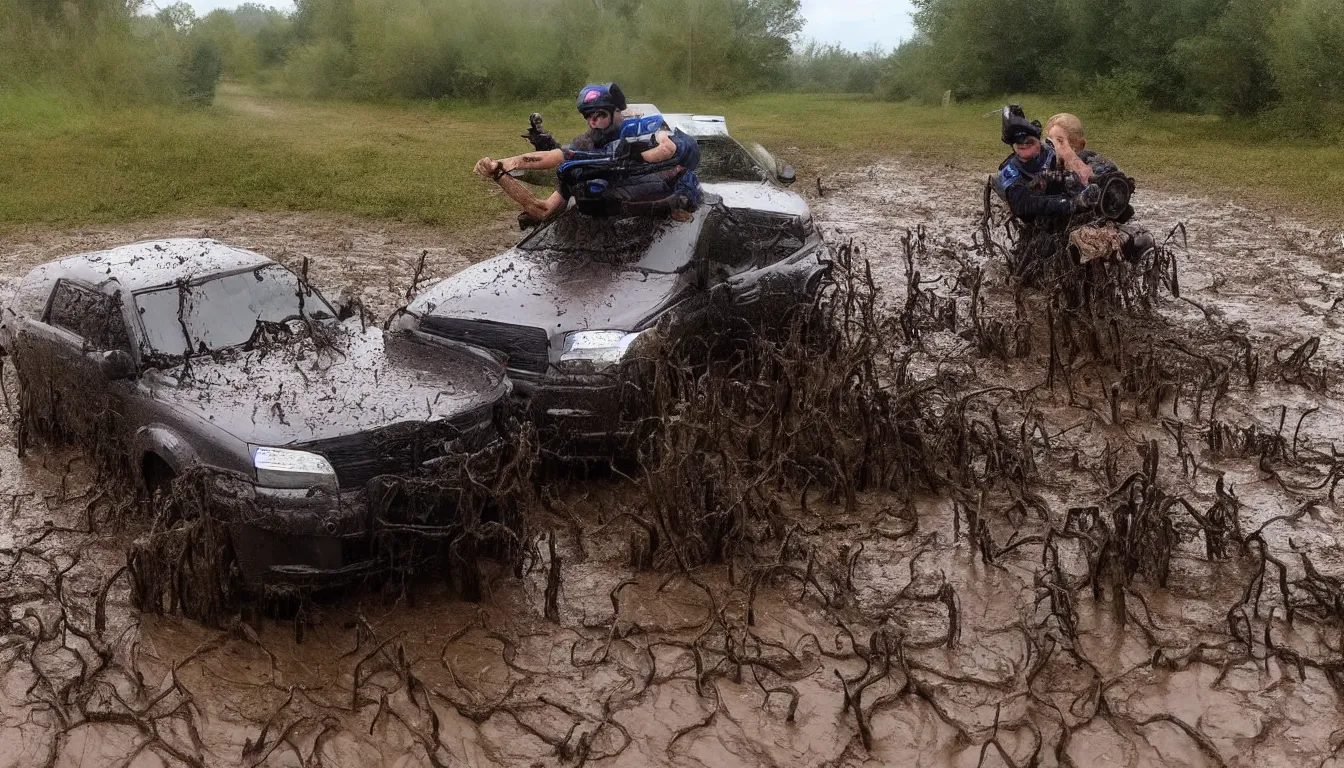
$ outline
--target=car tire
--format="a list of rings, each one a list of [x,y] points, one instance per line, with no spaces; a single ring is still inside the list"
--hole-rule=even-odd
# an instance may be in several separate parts
[[[28,410],[25,405],[28,396],[22,379],[14,366],[12,357],[5,357],[0,362],[0,385],[4,391],[4,402],[8,406],[15,442],[16,451],[18,458],[25,458],[29,443],[30,431],[27,418]],[[12,398],[10,392],[14,393]]]
[[[132,577],[132,599],[138,610],[159,614],[174,613],[210,626],[223,627],[237,615],[244,589],[227,524],[202,511],[178,509],[179,500],[168,492],[173,479],[171,475],[156,485],[145,484],[151,489],[149,503],[155,517],[152,529],[132,543],[128,551],[128,564]]]

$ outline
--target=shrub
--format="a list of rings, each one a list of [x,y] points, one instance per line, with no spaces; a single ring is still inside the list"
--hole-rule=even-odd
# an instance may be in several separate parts
[[[223,68],[222,60],[218,49],[214,42],[207,38],[195,38],[189,46],[181,70],[181,92],[183,100],[189,104],[200,106],[209,106],[213,101]]]
[[[1148,80],[1144,74],[1131,70],[1096,78],[1088,94],[1092,105],[1092,112],[1105,121],[1112,122],[1140,119],[1149,113],[1151,106],[1144,95]]]

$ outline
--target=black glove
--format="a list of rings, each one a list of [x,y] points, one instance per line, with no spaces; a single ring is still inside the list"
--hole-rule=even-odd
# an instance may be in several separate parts
[[[1100,202],[1101,196],[1101,188],[1095,184],[1089,184],[1081,191],[1073,196],[1073,206],[1075,211],[1082,210],[1089,210],[1093,208]]]

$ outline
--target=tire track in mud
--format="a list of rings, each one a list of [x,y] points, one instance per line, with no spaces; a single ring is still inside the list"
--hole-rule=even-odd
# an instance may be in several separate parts
[[[1125,630],[1109,603],[1078,591],[1076,647],[1094,666],[1048,662],[1016,623],[1035,621],[1041,547],[1026,545],[987,563],[963,535],[957,504],[940,497],[914,498],[916,532],[886,512],[899,500],[867,493],[852,516],[837,501],[812,500],[825,524],[809,537],[821,586],[850,602],[832,610],[808,586],[784,580],[756,595],[754,636],[798,694],[791,723],[788,695],[766,695],[754,668],[701,682],[691,645],[706,619],[706,595],[683,575],[632,571],[619,517],[640,499],[620,483],[598,478],[561,495],[556,510],[586,531],[576,539],[568,521],[553,521],[563,558],[560,626],[542,619],[547,562],[522,579],[496,578],[482,607],[461,602],[431,586],[418,593],[415,606],[381,603],[374,595],[329,605],[300,646],[285,623],[263,622],[259,637],[222,634],[179,619],[132,616],[125,588],[115,584],[108,597],[107,637],[124,636],[115,659],[139,670],[150,690],[165,686],[176,663],[179,683],[192,694],[208,765],[425,765],[430,751],[448,765],[1023,765],[1053,726],[1029,707],[1027,688],[1080,722],[1101,688],[1112,715],[1080,727],[1060,755],[1080,765],[1328,765],[1341,728],[1340,695],[1325,672],[1266,659],[1219,667],[1217,648],[1228,641],[1227,614],[1258,564],[1249,556],[1207,562],[1198,539],[1181,543],[1165,590],[1139,581],[1132,588]],[[1138,215],[1160,234],[1185,221],[1191,246],[1181,259],[1183,294],[1269,348],[1319,335],[1318,367],[1337,359],[1341,340],[1334,303],[1344,292],[1337,270],[1344,251],[1330,233],[1199,199],[1141,193]],[[891,303],[903,297],[906,274],[900,241],[907,228],[926,227],[932,243],[918,265],[925,279],[956,276],[980,217],[978,178],[899,164],[828,178],[813,210],[833,240],[854,238]],[[1037,491],[1053,513],[1095,503],[1109,488],[1098,471],[1113,443],[1121,477],[1142,462],[1131,446],[1158,439],[1171,457],[1176,443],[1157,420],[1131,416],[1112,426],[1105,405],[1094,411],[1047,398],[1037,404],[1054,439],[1051,455],[1079,454],[1084,471],[1045,471]],[[80,529],[92,480],[72,453],[36,453],[20,462],[10,450],[0,458],[0,502],[16,493],[0,536],[0,565],[13,566],[10,585],[50,578],[53,569],[18,558],[22,544],[43,535],[45,522]],[[358,278],[375,313],[394,307],[425,239],[383,255],[389,238],[346,223],[340,237],[365,243],[334,259],[296,245],[306,221],[250,215],[224,238],[266,252],[313,256],[312,277],[322,287]],[[1291,449],[1323,448],[1344,422],[1335,392],[1264,380],[1252,390],[1233,388],[1219,407],[1222,421],[1275,431],[1283,407],[1288,424],[1313,407]],[[1161,484],[1203,508],[1216,499],[1211,472],[1220,470],[1237,495],[1248,532],[1301,505],[1251,459],[1223,458],[1201,452],[1204,475],[1165,458],[1159,468]],[[863,748],[840,681],[858,681],[873,665],[857,653],[886,630],[918,645],[947,631],[948,612],[910,597],[933,593],[942,575],[958,595],[959,641],[911,651],[905,659],[918,694],[895,700],[898,680],[876,680],[864,695],[873,749]],[[58,723],[31,699],[32,667],[8,650],[0,696],[0,766],[42,764]],[[1267,528],[1264,540],[1301,575],[1292,547],[1302,548],[1327,577],[1344,575],[1335,505],[1329,502],[1299,519]],[[57,531],[35,546],[61,570],[77,549],[85,553],[70,572],[71,591],[88,604],[117,566],[122,538]],[[143,742],[132,725],[106,724],[72,731],[57,764],[116,764]],[[200,232],[194,222],[32,238],[19,258],[36,262],[131,233]],[[1032,360],[976,363],[975,382],[1026,389],[1041,383],[1043,366]],[[1279,621],[1269,635],[1279,646],[1317,650],[1339,640],[1338,624]],[[1012,309],[1000,267],[987,267],[986,306]],[[51,612],[50,596],[7,605],[10,635],[26,613]],[[1207,322],[1202,309],[1168,300],[1161,311],[1192,328]],[[76,675],[74,657],[61,651],[39,666],[54,680]],[[951,362],[973,353],[962,340],[945,333],[933,342]],[[695,575],[727,597],[731,576],[709,567]],[[1007,547],[1014,519],[991,520],[991,539]],[[169,741],[192,743],[180,724],[164,721]],[[431,275],[460,267],[447,246]],[[1079,577],[1080,557],[1066,552],[1066,570]],[[852,636],[838,628],[834,616],[851,616]],[[1151,663],[1158,644],[1167,660]]]

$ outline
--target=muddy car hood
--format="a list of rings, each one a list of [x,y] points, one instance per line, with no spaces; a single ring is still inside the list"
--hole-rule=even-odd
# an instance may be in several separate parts
[[[810,211],[805,199],[796,193],[778,188],[764,182],[714,182],[702,184],[704,191],[719,196],[725,206],[735,209],[746,209],[772,213],[805,217],[810,217]]]
[[[689,289],[690,278],[684,274],[649,271],[626,265],[556,257],[552,254],[514,249],[479,263],[438,284],[416,299],[408,308],[411,313],[423,317],[447,317],[482,320],[541,328],[551,337],[575,330],[633,330]]]
[[[254,444],[278,446],[349,435],[407,421],[429,421],[449,418],[495,401],[510,387],[501,367],[466,349],[421,343],[399,334],[384,335],[376,326],[361,331],[357,323],[338,328],[334,349],[317,349],[310,340],[301,340],[275,349],[228,353],[218,359],[193,358],[188,366],[147,373],[141,380],[158,400],[192,412],[243,441]]]

